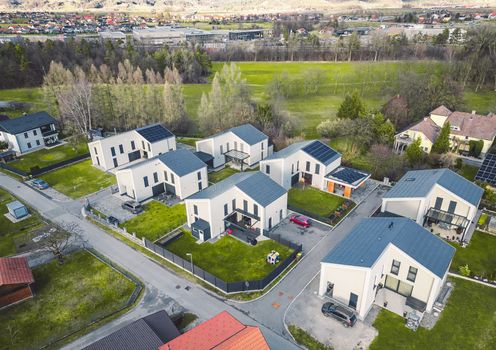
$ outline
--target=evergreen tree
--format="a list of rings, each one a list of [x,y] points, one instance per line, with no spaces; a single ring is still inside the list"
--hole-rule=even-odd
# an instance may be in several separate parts
[[[355,90],[351,95],[347,94],[344,100],[340,106],[337,115],[338,118],[343,119],[356,119],[363,116],[365,113],[365,108],[361,100],[361,99]]]
[[[449,138],[450,132],[450,123],[446,122],[441,129],[441,130],[431,149],[431,153],[436,153],[441,154],[446,153],[449,151],[450,147],[450,142]]]
[[[411,166],[415,166],[419,164],[422,160],[424,156],[424,154],[421,147],[421,140],[422,139],[418,138],[414,141],[407,147],[406,152],[406,156]]]

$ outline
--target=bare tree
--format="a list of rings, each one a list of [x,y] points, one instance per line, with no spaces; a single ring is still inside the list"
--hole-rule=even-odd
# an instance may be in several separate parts
[[[75,245],[84,245],[85,242],[82,237],[82,231],[77,223],[63,223],[62,225],[56,226],[54,232],[50,232],[45,238],[40,241],[41,249],[46,250],[52,253],[58,260],[61,265],[65,262],[64,256],[69,248]]]

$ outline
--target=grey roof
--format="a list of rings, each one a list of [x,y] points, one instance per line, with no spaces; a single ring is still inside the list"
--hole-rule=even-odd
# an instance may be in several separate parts
[[[6,204],[6,207],[10,210],[14,210],[18,209],[23,208],[26,206],[19,201],[17,200],[14,201]]]
[[[196,228],[196,229],[205,231],[209,229],[210,228],[210,224],[206,221],[200,218],[198,220],[194,221],[191,225],[192,228]]]
[[[242,124],[244,125],[237,126],[216,134],[210,137],[215,137],[231,132],[250,145],[253,145],[264,140],[268,139],[268,136],[266,135],[251,124]]]
[[[323,258],[322,262],[364,267],[372,267],[389,244],[394,245],[436,275],[443,278],[448,269],[455,252],[454,248],[410,219],[390,217],[363,218],[353,229],[351,233]]]
[[[206,164],[195,155],[192,151],[184,149],[179,149],[179,150],[167,152],[162,154],[158,156],[158,159],[165,165],[170,168],[173,172],[179,176],[183,176],[206,167]]]
[[[297,142],[289,145],[283,149],[279,151],[274,153],[268,157],[263,160],[267,160],[282,159],[290,156],[297,152],[309,144],[314,141],[300,141],[302,142]]]
[[[195,151],[194,154],[204,162],[206,163],[213,160],[215,158],[212,155],[202,151]]]
[[[231,176],[222,181],[194,194],[186,199],[212,199],[236,187],[262,206],[266,206],[283,195],[286,191],[283,187],[278,184],[269,177],[259,171],[255,172],[250,172],[238,173]]]
[[[175,135],[171,132],[161,124],[154,124],[142,127],[141,127],[134,130],[148,141],[152,143],[165,139],[169,138]]]
[[[165,343],[177,337],[180,333],[170,319],[165,311],[162,310],[138,320],[122,328],[107,336],[84,348],[86,350],[133,350],[137,349],[144,350],[156,350]]]
[[[478,186],[454,172],[448,169],[432,169],[428,170],[419,170],[407,172],[389,192],[383,198],[415,198],[427,196],[435,184],[438,184],[461,198],[474,205],[478,206],[484,190]]]
[[[329,165],[330,164],[337,159],[341,157],[341,154],[333,149],[329,146],[319,140],[314,140],[303,148],[302,149],[303,151],[312,157],[325,165]]]
[[[35,112],[37,113],[30,114],[16,118],[5,120],[0,121],[0,131],[4,131],[8,133],[13,135],[17,134],[38,128],[45,125],[52,124],[56,124],[56,120],[46,112]]]

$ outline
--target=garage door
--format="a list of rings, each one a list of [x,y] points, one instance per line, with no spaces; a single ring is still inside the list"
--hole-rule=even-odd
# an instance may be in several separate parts
[[[298,183],[299,179],[299,173],[295,173],[297,174],[292,175],[291,180],[291,186],[293,186]]]
[[[155,196],[156,196],[164,192],[165,190],[165,188],[163,184],[159,184],[152,187],[152,195]]]
[[[172,185],[166,183],[165,185],[165,189],[168,194],[172,194],[174,195],[176,194],[175,187]]]

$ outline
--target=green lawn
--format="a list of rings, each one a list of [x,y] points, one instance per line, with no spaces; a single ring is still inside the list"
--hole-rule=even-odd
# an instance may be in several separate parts
[[[190,257],[186,253],[192,253],[194,264],[227,282],[251,280],[261,279],[274,269],[275,265],[267,264],[266,259],[267,255],[271,250],[275,250],[280,253],[281,261],[288,257],[292,251],[289,247],[280,244],[272,240],[267,240],[260,242],[255,246],[249,245],[229,236],[225,236],[214,243],[207,242],[202,244],[196,244],[196,238],[189,232],[185,232],[183,236],[165,246],[166,249],[183,258],[189,261]]]
[[[441,314],[440,319],[434,328],[430,330],[420,327],[414,332],[405,327],[405,319],[386,310],[381,311],[373,325],[380,332],[371,345],[369,350],[407,350],[436,349],[448,350],[471,349],[493,349],[496,342],[496,289],[480,285],[476,283],[459,279],[454,279],[455,287],[446,307]]]
[[[135,284],[87,252],[80,252],[68,256],[66,261],[62,266],[55,260],[48,264],[37,267],[33,271],[35,282],[34,287],[35,297],[0,312],[0,349],[38,349],[47,343],[86,326],[91,322],[123,307],[129,299],[135,287]],[[12,332],[7,331],[12,328]]]
[[[29,113],[33,113],[39,111],[46,110],[47,108],[44,98],[42,88],[33,88],[7,89],[0,89],[0,101],[8,101],[23,102],[31,104],[27,109],[14,110],[0,111],[0,114],[6,114],[12,118],[22,116],[23,112]]]
[[[186,222],[186,213],[184,204],[179,204],[169,207],[157,201],[152,201],[144,206],[144,212],[120,225],[130,233],[135,233],[139,237],[145,237],[151,241],[155,241],[174,229],[182,225]]]
[[[457,243],[451,243],[456,249],[456,253],[451,266],[452,271],[458,272],[458,267],[468,265],[472,275],[482,276],[496,281],[496,237],[486,233],[478,231],[475,232],[467,248],[461,248]]]
[[[177,142],[185,144],[196,148],[196,141],[200,140],[197,138],[179,137],[177,139]]]
[[[302,345],[306,348],[310,350],[332,350],[332,348],[320,342],[316,339],[310,334],[304,330],[294,325],[289,325],[289,330],[292,335],[298,344]]]
[[[216,183],[221,181],[234,174],[240,172],[237,170],[229,167],[225,167],[225,168],[219,171],[209,173],[208,176],[209,182]]]
[[[99,190],[110,186],[116,183],[116,177],[93,167],[90,160],[86,160],[74,164],[48,173],[41,176],[50,186],[57,190],[74,199],[93,193]]]
[[[290,189],[288,193],[288,205],[299,208],[322,217],[327,217],[339,207],[344,202],[344,198],[307,186],[305,189],[295,188]]]
[[[463,164],[461,169],[459,170],[459,174],[464,177],[470,181],[473,181],[479,169],[478,167]]]
[[[87,141],[83,140],[74,145],[70,144],[66,144],[50,149],[44,149],[23,155],[17,160],[8,164],[22,171],[29,172],[31,168],[37,166],[40,168],[46,167],[53,164],[88,153]]]
[[[0,256],[7,256],[16,253],[15,240],[20,238],[33,230],[43,226],[43,222],[37,213],[30,209],[31,217],[17,223],[13,223],[3,215],[8,212],[6,204],[15,200],[17,200],[11,194],[1,189],[0,190]]]

